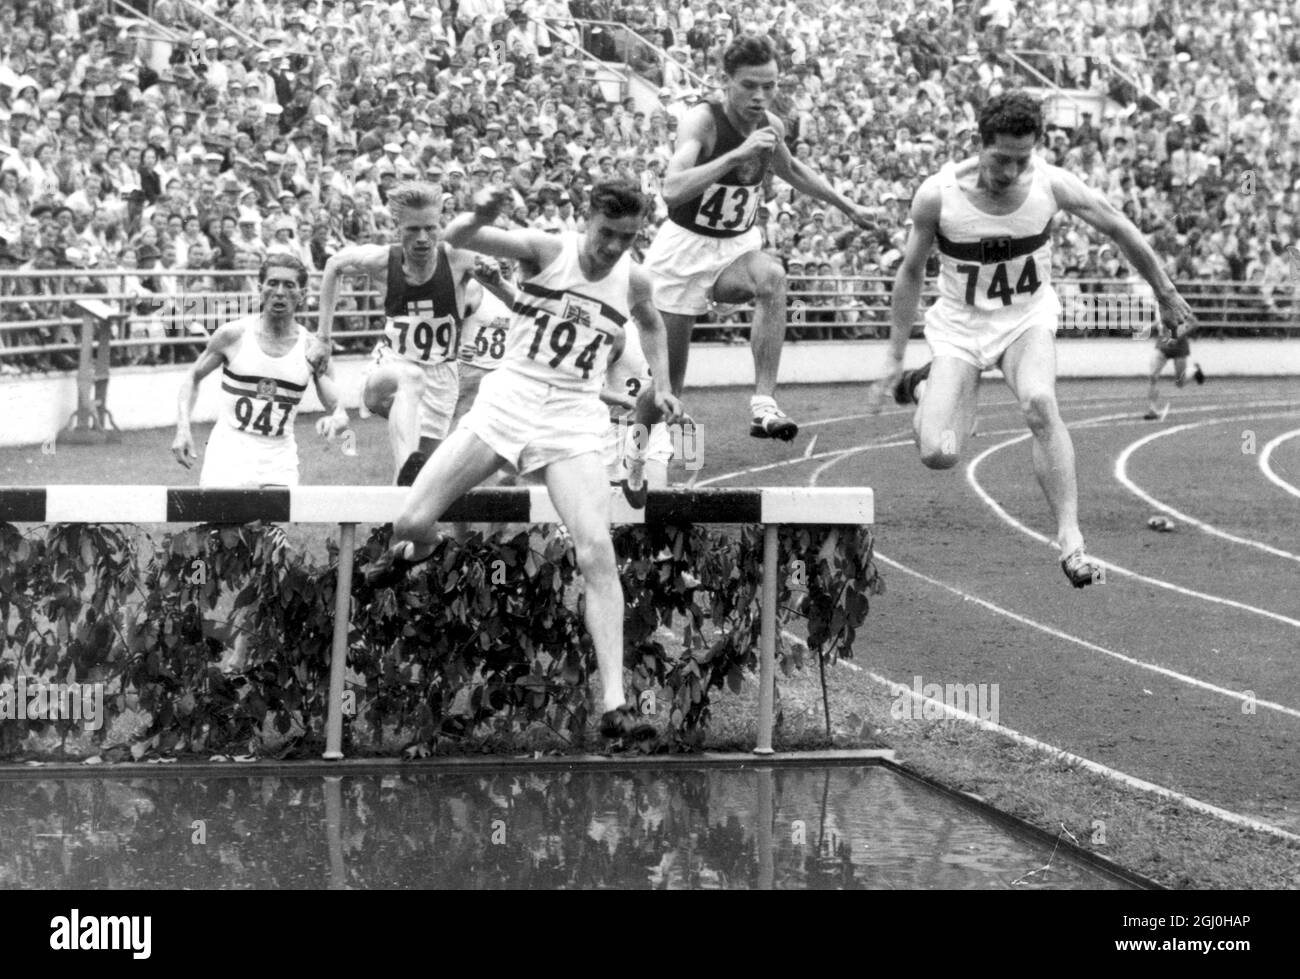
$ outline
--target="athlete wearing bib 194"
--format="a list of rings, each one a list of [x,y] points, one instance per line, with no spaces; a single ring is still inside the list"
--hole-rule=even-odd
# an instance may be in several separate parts
[[[320,337],[329,340],[342,275],[365,273],[380,286],[386,316],[383,342],[375,349],[375,361],[364,377],[361,402],[366,410],[387,419],[397,484],[409,485],[424,462],[448,433],[458,398],[457,356],[462,318],[474,310],[463,293],[473,259],[437,241],[441,218],[441,195],[433,186],[409,182],[391,190],[387,202],[400,236],[398,245],[357,245],[342,249],[327,262],[321,282]]]
[[[475,211],[458,217],[447,226],[444,239],[453,246],[519,262],[519,277],[502,364],[483,378],[474,406],[420,472],[393,527],[397,542],[364,570],[371,587],[383,587],[432,554],[439,535],[436,525],[452,502],[500,468],[540,474],[558,515],[570,533],[584,584],[586,622],[596,654],[603,691],[602,735],[615,740],[640,739],[654,733],[625,700],[623,680],[623,597],[610,536],[611,498],[602,459],[609,417],[600,397],[609,360],[622,347],[626,325],[635,320],[654,379],[667,376],[663,324],[654,308],[648,278],[627,253],[643,226],[650,202],[631,183],[600,183],[592,190],[586,231],[555,236],[536,229],[506,230],[493,226],[511,197],[508,191],[488,187],[475,196]],[[653,384],[647,395],[669,422],[683,417],[677,398]]]
[[[683,390],[692,331],[696,318],[719,305],[754,303],[751,343],[755,374],[750,430],[753,437],[791,440],[799,427],[779,409],[774,398],[786,325],[786,274],[780,261],[761,250],[761,234],[754,225],[769,174],[775,174],[797,191],[842,211],[859,227],[874,228],[871,210],[838,192],[806,164],[793,158],[785,145],[785,123],[770,110],[780,72],[775,48],[766,37],[742,35],[729,44],[722,55],[723,98],[693,107],[683,119],[661,190],[670,211],[646,255],[645,266],[655,284],[655,301],[669,332],[670,380],[674,393]],[[637,422],[646,427],[657,421],[647,404],[638,405]]]
[[[990,98],[979,113],[979,156],[945,167],[922,183],[912,202],[912,226],[891,299],[891,345],[884,376],[868,393],[868,410],[878,412],[885,391],[901,404],[917,404],[913,424],[923,464],[934,469],[953,468],[972,429],[979,372],[997,364],[1021,407],[1033,438],[1033,467],[1056,522],[1062,569],[1073,586],[1081,588],[1101,578],[1101,566],[1087,555],[1078,521],[1078,494],[1073,446],[1056,401],[1054,340],[1060,306],[1050,283],[1050,220],[1057,210],[1068,211],[1114,239],[1132,266],[1156,292],[1163,324],[1177,334],[1191,321],[1191,313],[1138,229],[1101,194],[1087,187],[1074,174],[1034,159],[1034,149],[1043,132],[1042,104],[1021,91]],[[940,257],[939,298],[927,312],[925,334],[934,359],[922,369],[903,371],[903,359],[916,317],[926,262],[933,247]]]
[[[309,274],[298,258],[277,254],[267,259],[260,270],[262,314],[239,319],[220,327],[186,375],[179,394],[177,433],[172,449],[178,462],[190,469],[194,455],[190,421],[201,380],[221,367],[221,390],[218,417],[205,450],[199,485],[206,487],[256,487],[266,485],[298,485],[300,468],[293,424],[309,383],[315,381],[321,402],[331,414],[321,419],[316,428],[324,436],[333,437],[347,427],[348,417],[328,368],[315,376],[308,357],[311,334],[294,320]]]

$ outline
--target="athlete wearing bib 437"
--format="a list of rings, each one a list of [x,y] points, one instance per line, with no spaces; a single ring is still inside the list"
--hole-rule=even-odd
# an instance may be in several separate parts
[[[884,377],[868,393],[868,409],[877,412],[886,390],[901,404],[917,403],[913,423],[923,465],[943,470],[955,466],[974,419],[979,372],[999,365],[1033,435],[1033,467],[1056,521],[1062,568],[1073,586],[1081,588],[1100,578],[1100,566],[1087,555],[1078,521],[1078,494],[1072,441],[1056,405],[1054,339],[1060,305],[1050,284],[1050,220],[1057,210],[1068,211],[1115,240],[1133,267],[1154,289],[1165,326],[1177,333],[1191,322],[1191,312],[1137,228],[1102,195],[1088,188],[1073,174],[1033,158],[1043,127],[1041,103],[1020,91],[989,99],[979,114],[979,156],[944,168],[921,185],[912,203],[913,224],[891,298],[891,348]],[[926,337],[934,359],[921,370],[903,371],[903,358],[915,319],[926,262],[933,246],[940,257],[940,297],[926,314]]]
[[[789,440],[797,434],[798,426],[778,408],[774,397],[786,323],[786,277],[781,262],[762,251],[760,231],[753,227],[769,171],[799,191],[844,212],[860,227],[875,227],[870,211],[834,190],[819,174],[791,156],[784,142],[784,122],[768,110],[775,93],[779,70],[775,47],[764,37],[744,34],[728,45],[721,58],[725,85],[722,101],[698,104],[683,118],[675,151],[660,188],[670,212],[646,255],[644,265],[655,284],[655,302],[668,328],[671,390],[679,394],[683,390],[692,328],[697,317],[717,304],[755,303],[751,342],[755,371],[755,393],[751,401],[751,436]],[[647,404],[639,405],[637,422],[646,427],[657,421]]]
[[[338,391],[327,366],[324,373],[314,374],[308,356],[311,334],[294,320],[309,273],[298,259],[279,252],[266,260],[260,271],[262,314],[239,319],[220,327],[186,375],[179,393],[177,431],[172,450],[179,463],[190,469],[194,455],[190,421],[201,380],[220,366],[222,370],[219,416],[205,450],[199,485],[206,487],[256,487],[266,485],[298,485],[299,464],[293,423],[308,385],[314,378],[321,402],[331,414],[321,419],[316,428],[324,436],[333,437],[347,427],[348,415],[339,402]]]
[[[623,699],[623,602],[610,533],[610,493],[601,459],[609,418],[600,397],[609,358],[622,344],[625,325],[634,319],[655,378],[667,376],[663,325],[653,305],[649,280],[627,253],[643,225],[649,202],[631,183],[601,183],[592,190],[586,232],[554,235],[534,229],[504,230],[492,226],[510,199],[508,191],[488,187],[475,196],[475,212],[458,216],[446,229],[445,240],[453,246],[518,261],[520,274],[502,364],[483,379],[473,407],[417,477],[393,530],[399,541],[366,569],[366,581],[379,588],[433,553],[437,522],[456,499],[499,468],[541,474],[557,513],[571,535],[584,581],[587,625],[596,651],[605,707],[600,730],[610,739],[640,738],[653,733]],[[681,418],[681,405],[672,394],[652,385],[649,395],[669,421]]]

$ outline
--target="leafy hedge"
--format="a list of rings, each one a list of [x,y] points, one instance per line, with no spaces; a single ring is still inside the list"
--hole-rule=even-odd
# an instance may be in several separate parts
[[[154,538],[132,527],[65,524],[40,527],[24,537],[14,526],[0,523],[0,621],[5,624],[0,683],[12,682],[19,673],[49,682],[104,683],[106,720],[92,737],[99,748],[144,755],[256,749],[268,724],[293,742],[318,739],[324,726],[337,573],[337,547],[331,543],[325,567],[292,549],[279,526],[255,524],[240,527],[196,526]],[[443,540],[431,561],[396,589],[370,590],[359,571],[387,545],[387,530],[375,529],[357,552],[348,663],[355,681],[345,696],[374,742],[395,732],[419,750],[496,730],[514,740],[538,722],[581,745],[588,722],[587,676],[595,672],[595,655],[583,623],[580,582],[572,548],[558,528],[533,527],[508,539]],[[762,559],[762,528],[742,528],[732,536],[700,527],[624,527],[613,531],[626,600],[624,637],[632,688],[665,713],[674,748],[699,746],[708,723],[711,694],[724,685],[739,691],[745,669],[757,669]],[[869,596],[881,590],[867,527],[782,529],[778,623],[805,614],[811,651],[828,656],[851,655],[854,635],[868,614]],[[79,720],[0,720],[0,758],[21,751],[29,731],[69,737],[81,729]],[[215,663],[240,628],[249,637],[253,667],[240,677],[224,676]],[[138,731],[108,740],[114,719],[133,711],[146,720]],[[778,639],[779,662],[786,673],[801,665],[801,650]],[[659,627],[676,625],[678,641],[665,645]]]

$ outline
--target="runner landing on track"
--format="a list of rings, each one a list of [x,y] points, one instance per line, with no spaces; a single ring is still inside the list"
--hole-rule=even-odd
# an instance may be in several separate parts
[[[913,424],[923,464],[935,470],[955,467],[971,427],[979,373],[1000,366],[1033,435],[1033,468],[1055,518],[1062,570],[1077,589],[1100,579],[1100,565],[1087,555],[1078,521],[1078,495],[1073,444],[1057,407],[1054,337],[1062,307],[1050,283],[1051,253],[1050,222],[1057,210],[1068,211],[1115,240],[1131,265],[1154,289],[1164,326],[1177,337],[1192,321],[1191,312],[1138,229],[1102,195],[1067,171],[1036,159],[1033,152],[1044,130],[1041,103],[1020,91],[991,98],[979,113],[979,155],[945,167],[922,183],[911,206],[913,224],[891,298],[891,347],[885,374],[868,392],[868,411],[877,412],[887,391],[901,404],[917,404]],[[927,256],[936,244],[940,255],[939,298],[925,313],[925,335],[934,359],[920,370],[903,371],[903,359],[917,311]]]
[[[680,395],[684,387],[692,330],[697,317],[721,305],[756,303],[750,339],[755,368],[755,393],[751,400],[751,436],[793,440],[799,427],[778,408],[774,396],[787,319],[785,270],[778,259],[761,251],[761,234],[754,225],[769,170],[795,189],[844,212],[861,228],[875,228],[871,212],[835,191],[818,173],[792,157],[784,142],[784,122],[768,110],[776,91],[779,71],[775,49],[766,38],[748,35],[737,38],[726,49],[721,60],[725,85],[723,100],[695,105],[683,119],[675,152],[668,165],[661,192],[670,210],[643,262],[654,284],[654,300],[667,328],[670,378],[673,393]],[[650,397],[640,399],[636,419],[646,432],[658,419]]]

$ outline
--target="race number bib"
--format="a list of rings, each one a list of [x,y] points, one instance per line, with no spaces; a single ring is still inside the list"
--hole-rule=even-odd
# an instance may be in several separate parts
[[[737,186],[715,183],[704,191],[695,219],[696,226],[713,231],[739,232],[748,230],[753,224],[761,198],[761,186]]]
[[[410,311],[407,315],[391,318],[384,330],[395,353],[407,359],[421,363],[434,363],[455,359],[456,330],[454,316],[448,315],[439,317],[434,315],[434,305],[432,301],[420,301],[408,307]]]
[[[258,381],[256,397],[240,396],[234,402],[231,424],[237,431],[253,433],[267,437],[284,438],[287,422],[297,403],[281,398],[276,400],[277,386],[273,379],[263,378]]]
[[[558,317],[548,313],[537,313],[531,342],[527,351],[527,357],[572,377],[586,380],[605,371],[613,338],[610,333],[598,328],[600,313],[600,303],[566,296],[563,314]]]
[[[965,279],[965,304],[984,309],[995,309],[1026,301],[1042,286],[1033,254],[1014,259],[1010,257],[1010,238],[986,238],[980,241],[981,264],[957,264],[955,271]]]
[[[460,347],[459,358],[463,364],[484,365],[491,364],[494,368],[504,356],[509,328],[509,320],[505,317],[499,317],[489,322],[481,323],[472,336],[465,336]]]

